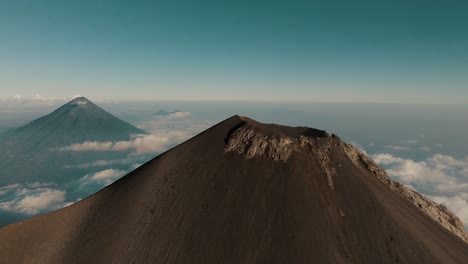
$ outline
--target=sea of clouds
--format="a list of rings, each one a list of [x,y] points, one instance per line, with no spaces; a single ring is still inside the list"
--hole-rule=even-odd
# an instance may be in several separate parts
[[[65,168],[74,169],[72,168],[88,169],[90,173],[87,173],[77,180],[73,180],[68,183],[59,185],[53,182],[15,183],[0,187],[0,210],[23,215],[28,217],[68,206],[80,200],[117,180],[131,171],[142,165],[146,161],[194,136],[211,126],[213,122],[202,120],[193,119],[191,113],[179,111],[160,116],[151,116],[134,124],[150,134],[144,135],[133,135],[130,140],[113,142],[109,141],[96,141],[78,142],[70,145],[52,149],[52,151],[65,152],[107,152],[112,151],[129,153],[127,158],[116,160],[106,159],[84,164],[67,164]]]
[[[127,151],[129,154],[126,158],[117,160],[104,159],[84,164],[66,164],[68,168],[78,168],[90,171],[77,180],[66,185],[58,185],[52,182],[17,183],[0,187],[0,210],[28,215],[34,215],[67,206],[89,195],[110,184],[150,159],[203,131],[216,123],[214,118],[205,119],[188,111],[175,111],[165,115],[149,116],[131,123],[148,132],[148,135],[134,135],[129,140],[115,142],[97,141],[79,142],[54,149],[59,152],[106,152],[110,151],[121,152]],[[434,140],[434,135],[429,139],[423,135],[411,134],[418,139],[393,139],[395,144],[388,144],[388,138],[384,135],[385,143],[366,143],[365,147],[355,142],[350,142],[362,149],[366,149],[369,156],[385,169],[391,178],[423,194],[434,201],[443,204],[459,216],[468,230],[468,157],[463,157],[452,155],[455,145],[449,147]],[[311,115],[318,110],[303,113],[291,112],[291,118],[276,121],[275,116],[281,116],[276,108],[274,117],[265,110],[259,114],[266,113],[265,118],[274,122],[283,123],[298,117],[299,119],[321,121]],[[451,127],[451,133],[462,131],[463,127],[455,128],[462,125],[465,115],[457,116],[453,114],[451,119],[444,119],[445,127]],[[433,134],[441,136],[450,141],[454,139],[467,140],[460,135],[442,136],[443,127],[434,121],[430,121],[425,128],[432,128]],[[318,111],[323,114],[332,113],[330,117],[322,120],[322,125],[333,124],[332,120],[341,120],[343,112]],[[382,113],[377,112],[375,122],[388,129],[387,123],[391,122],[392,127],[399,127],[399,117],[392,121],[381,119]],[[380,131],[374,130],[373,134],[367,134],[363,137],[370,140],[378,140],[384,133],[391,135],[384,130]],[[345,135],[354,130],[356,124],[350,123],[351,127],[346,127],[346,123],[340,122],[335,125],[343,130],[342,134]],[[434,113],[427,111],[419,116],[411,116],[412,120],[432,120],[425,116],[440,112],[437,108]],[[24,102],[18,107],[30,104],[33,100],[17,98],[17,102]],[[42,104],[52,101],[38,96],[34,102]],[[367,126],[367,132],[379,125]],[[252,111],[258,113],[258,109],[256,105]],[[420,123],[415,123],[413,127],[421,127]],[[366,127],[361,127],[362,131],[366,133]],[[460,113],[458,107],[454,113]],[[246,115],[250,110],[245,108]],[[220,112],[220,116],[228,115]],[[238,109],[236,104],[232,109]],[[298,125],[304,125],[302,120]],[[423,144],[422,139],[426,140]]]

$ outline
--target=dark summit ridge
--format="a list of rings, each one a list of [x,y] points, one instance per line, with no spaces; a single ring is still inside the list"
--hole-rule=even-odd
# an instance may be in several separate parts
[[[391,181],[382,170],[365,155],[335,136],[329,136],[325,131],[262,124],[247,118],[235,116],[220,123],[152,160],[96,194],[67,208],[18,223],[0,229],[0,262],[11,263],[398,263],[466,263],[468,259],[468,245],[461,239],[462,235],[456,224],[457,217],[439,207],[430,208],[431,203],[423,203],[426,199]],[[411,199],[419,199],[423,208],[418,208]],[[434,213],[443,220],[434,220]]]
[[[266,124],[258,122],[248,117],[241,116],[237,117],[242,120],[240,123],[258,131],[258,133],[262,133],[266,134],[275,135],[279,137],[283,136],[292,137],[298,137],[303,136],[317,138],[323,138],[330,137],[330,134],[323,130],[316,129],[307,127],[294,127],[286,126],[275,124]]]

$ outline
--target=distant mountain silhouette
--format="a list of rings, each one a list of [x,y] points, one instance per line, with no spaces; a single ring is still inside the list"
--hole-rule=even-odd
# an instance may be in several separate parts
[[[459,219],[441,206],[425,211],[435,204],[418,194],[390,180],[382,169],[361,152],[325,131],[301,127],[296,128],[263,124],[247,118],[233,116],[154,159],[96,194],[67,208],[18,223],[0,229],[0,263],[269,263],[468,263],[468,247],[458,226]]]
[[[64,165],[89,160],[95,160],[102,157],[103,153],[68,153],[55,151],[53,149],[77,143],[88,141],[113,141],[128,140],[132,134],[145,134],[146,132],[131,125],[110,114],[84,97],[74,99],[48,115],[33,121],[24,126],[0,135],[0,185],[23,181],[42,181],[51,180],[55,181],[70,180],[70,173],[78,173],[64,168]],[[123,156],[121,154],[106,154],[107,158]]]
[[[151,115],[156,116],[166,116],[176,113],[181,111],[179,110],[169,111],[163,110],[159,110],[155,112]]]

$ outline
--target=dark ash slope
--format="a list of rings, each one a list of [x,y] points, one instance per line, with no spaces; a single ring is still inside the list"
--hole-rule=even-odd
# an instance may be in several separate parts
[[[235,116],[219,124],[151,161],[100,192],[70,207],[0,229],[0,263],[292,263],[468,263],[468,246],[462,240],[433,220],[407,200],[399,195],[373,173],[360,167],[339,139],[318,130],[265,125]]]

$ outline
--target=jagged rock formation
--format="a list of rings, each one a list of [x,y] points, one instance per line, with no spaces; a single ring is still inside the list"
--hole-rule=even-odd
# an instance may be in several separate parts
[[[342,165],[333,163],[332,147],[340,149],[346,154],[353,163],[364,171],[369,172],[376,177],[393,191],[399,195],[412,203],[430,217],[461,238],[468,243],[468,236],[460,219],[443,205],[438,204],[409,188],[397,182],[392,181],[383,169],[364,153],[353,146],[342,141],[335,135],[332,135],[322,130],[306,128],[296,128],[300,129],[294,133],[288,132],[289,128],[276,125],[271,125],[267,130],[264,125],[246,117],[241,117],[242,122],[230,132],[226,140],[226,145],[225,150],[229,152],[232,151],[242,154],[249,158],[256,156],[264,156],[273,160],[285,162],[291,157],[292,153],[307,149],[312,156],[317,160],[323,173],[326,177],[329,188],[333,191],[333,179],[336,174],[336,167]],[[276,127],[275,133],[272,132],[271,126]]]
[[[333,191],[333,175],[336,174],[335,166],[329,156],[331,150],[329,141],[323,139],[320,143],[320,139],[337,138],[336,136],[328,134],[326,131],[304,127],[291,129],[284,126],[275,125],[271,124],[266,126],[247,117],[239,117],[243,121],[229,133],[226,139],[226,145],[225,150],[229,152],[232,151],[243,154],[248,158],[256,156],[264,156],[276,161],[280,161],[285,162],[289,159],[293,152],[297,152],[305,148],[309,149],[311,154],[315,157],[327,179],[328,185]]]
[[[396,193],[412,203],[435,221],[439,223],[443,226],[468,243],[468,233],[465,231],[464,226],[460,219],[443,205],[434,202],[417,192],[397,182],[391,180],[386,173],[385,170],[378,166],[374,161],[361,151],[349,144],[341,142],[342,149],[355,164],[365,170],[369,171],[379,179],[383,183]]]
[[[319,130],[260,124],[250,119],[233,116],[156,158],[94,195],[67,208],[18,223],[0,229],[0,263],[242,263],[468,263],[468,244],[431,218],[383,182],[384,176],[372,173],[373,164],[361,161],[367,159],[335,136]]]

